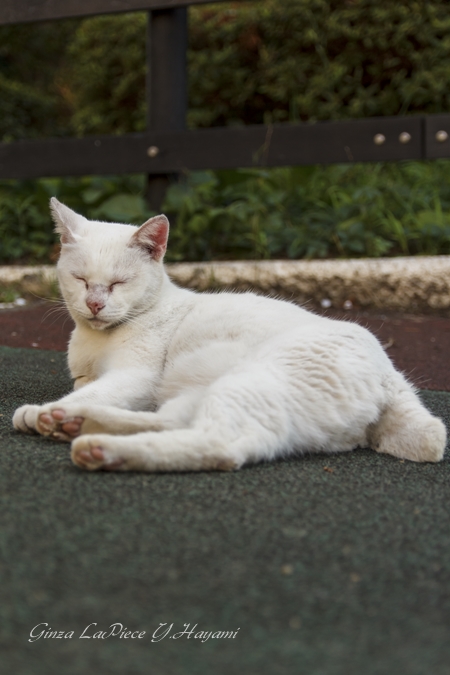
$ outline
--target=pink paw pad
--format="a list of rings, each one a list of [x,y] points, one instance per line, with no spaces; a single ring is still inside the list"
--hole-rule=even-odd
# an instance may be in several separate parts
[[[61,424],[61,428],[67,435],[71,436],[75,436],[79,435],[81,430],[81,426],[83,422],[83,418],[78,417],[68,420]]]
[[[44,413],[40,415],[40,424],[47,432],[51,432],[51,437],[58,440],[61,439],[71,439],[81,434],[81,426],[84,420],[82,417],[67,418],[67,412],[63,409],[55,409],[48,413]]]
[[[80,450],[77,454],[77,461],[78,465],[83,465],[83,468],[96,468],[92,465],[97,465],[97,469],[114,470],[120,467],[124,462],[124,460],[120,458],[115,459],[111,461],[105,461],[105,451],[99,446],[95,446],[87,450]]]
[[[50,415],[46,413],[42,414],[41,414],[39,418],[41,423],[45,425],[51,425],[53,421]]]
[[[78,457],[83,463],[89,464],[96,460],[99,461],[104,461],[104,454],[103,450],[99,447],[95,447],[88,450],[83,450],[78,452]]]
[[[52,417],[56,420],[62,420],[65,418],[66,414],[64,410],[62,409],[56,409],[51,412]]]
[[[93,458],[102,461],[104,460],[104,452],[102,448],[100,447],[92,447],[90,453]]]

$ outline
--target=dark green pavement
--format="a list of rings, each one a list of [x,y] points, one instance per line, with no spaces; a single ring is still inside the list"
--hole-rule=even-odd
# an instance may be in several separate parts
[[[437,465],[417,465],[367,451],[329,457],[319,455],[247,468],[237,473],[161,474],[84,473],[70,464],[68,446],[14,433],[9,420],[14,409],[21,404],[55,399],[70,388],[63,353],[0,348],[1,577],[0,596],[2,672],[18,675],[120,674],[181,675],[278,675],[447,675],[450,670],[450,605],[449,460]],[[82,629],[97,621],[96,631],[119,621],[131,630],[147,631],[143,639],[79,639]],[[239,631],[235,639],[170,638],[187,623],[198,631]],[[74,631],[73,639],[43,639],[28,643],[30,630],[42,621],[57,631]],[[450,422],[450,394],[423,392],[429,408]],[[175,624],[169,636],[156,643],[150,638],[160,623]]]

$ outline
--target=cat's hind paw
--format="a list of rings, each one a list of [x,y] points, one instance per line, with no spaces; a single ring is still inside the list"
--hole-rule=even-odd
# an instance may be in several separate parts
[[[106,448],[108,437],[84,435],[74,440],[72,444],[71,457],[74,464],[80,468],[91,471],[100,470],[108,470],[112,471],[119,470],[125,470],[125,462],[124,458],[118,456],[116,452]]]

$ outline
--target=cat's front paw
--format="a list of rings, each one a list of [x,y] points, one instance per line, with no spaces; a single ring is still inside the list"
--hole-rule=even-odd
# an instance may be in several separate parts
[[[42,435],[50,437],[54,440],[63,441],[70,441],[81,434],[81,429],[84,418],[79,416],[71,416],[64,408],[57,406],[47,406],[39,409],[36,424],[37,431]]]
[[[72,442],[71,456],[72,460],[79,468],[92,471],[103,469],[112,471],[119,470],[126,470],[125,461],[123,457],[118,456],[117,452],[107,447],[108,443],[108,436],[83,435]]]
[[[37,422],[40,406],[36,405],[24,405],[17,409],[14,414],[12,420],[14,428],[19,431],[30,434],[37,433]]]

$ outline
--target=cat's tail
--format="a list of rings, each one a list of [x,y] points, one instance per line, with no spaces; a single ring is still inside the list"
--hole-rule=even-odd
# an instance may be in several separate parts
[[[368,429],[368,440],[371,447],[378,452],[390,454],[400,458],[420,462],[437,462],[442,460],[446,445],[446,429],[442,421],[438,418],[433,416],[422,404],[413,389],[400,374],[400,378],[396,378],[389,393],[390,402],[382,413],[378,421]]]

